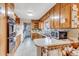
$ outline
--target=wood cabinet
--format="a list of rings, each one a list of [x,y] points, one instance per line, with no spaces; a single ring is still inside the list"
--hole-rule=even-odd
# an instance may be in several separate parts
[[[44,22],[42,21],[36,20],[32,20],[32,29],[44,29]]]
[[[61,5],[60,14],[60,28],[71,28],[71,5],[69,4],[61,4],[60,7]]]
[[[44,19],[43,22],[49,18],[50,18],[49,20],[50,20],[50,27],[52,29],[52,28],[59,29],[60,27],[61,29],[65,29],[65,28],[79,28],[79,4],[78,3],[58,3],[50,9],[42,18],[40,18],[40,21],[42,21],[42,19]],[[73,5],[77,5],[78,10],[77,10],[77,16],[76,17],[74,16],[77,20],[74,19],[74,24],[73,24],[73,19],[72,18],[73,18],[73,15],[74,13],[72,13],[72,8],[73,8]],[[73,27],[73,26],[76,26],[76,27]],[[75,10],[76,8],[74,8]],[[49,17],[47,17],[49,15]],[[72,25],[74,25],[72,26]],[[47,17],[47,18],[46,17]],[[51,17],[51,18],[50,17]]]
[[[54,27],[54,17],[53,19],[54,15],[54,9],[53,7],[50,11],[50,16],[51,14],[50,19],[50,28],[53,29]]]
[[[38,39],[40,38],[44,38],[46,37],[37,33],[32,33],[32,40]]]
[[[60,4],[56,4],[53,8],[53,11],[49,12],[53,14],[50,15],[51,16],[52,15],[52,19],[50,19],[50,21],[51,25],[50,23],[51,28],[57,28],[55,29],[60,28],[70,28],[71,26],[71,9],[70,4],[67,3],[63,4],[65,3],[62,4],[58,3]],[[53,12],[54,13],[52,13],[52,12]]]
[[[59,19],[60,9],[60,4],[56,4],[54,7],[53,20],[53,28],[59,28],[59,23],[60,17]]]
[[[54,27],[54,22],[52,18],[50,20],[50,28],[53,29]]]
[[[51,22],[50,27],[53,28],[57,28],[55,29],[64,28],[71,28],[71,4],[65,3],[59,4],[61,3],[57,4],[53,7],[53,11],[50,11],[50,16],[52,16],[50,20],[50,24]],[[52,14],[51,15],[51,13],[52,13]]]
[[[32,20],[32,29],[38,29],[39,27],[39,20]]]
[[[43,21],[39,21],[39,29],[44,29],[44,22]]]

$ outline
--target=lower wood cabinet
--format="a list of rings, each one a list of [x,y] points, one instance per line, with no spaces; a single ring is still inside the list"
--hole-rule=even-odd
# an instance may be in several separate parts
[[[37,33],[32,33],[32,40],[38,39],[40,38],[44,38],[46,37]]]

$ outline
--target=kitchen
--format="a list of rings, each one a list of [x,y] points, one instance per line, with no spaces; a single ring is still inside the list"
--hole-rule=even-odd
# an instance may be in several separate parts
[[[0,55],[5,55],[9,56],[12,55],[16,56],[21,54],[22,56],[26,55],[24,56],[30,56],[28,55],[34,56],[32,55],[37,56],[79,56],[79,3],[28,3],[30,4],[24,3],[2,3],[4,4],[0,4],[1,8],[6,11],[2,14],[0,14],[0,19],[1,17],[0,24],[0,37],[1,35],[0,40],[0,44],[1,42],[0,47],[1,47],[0,51]],[[4,40],[1,40],[2,39]],[[33,54],[34,53],[36,54]]]

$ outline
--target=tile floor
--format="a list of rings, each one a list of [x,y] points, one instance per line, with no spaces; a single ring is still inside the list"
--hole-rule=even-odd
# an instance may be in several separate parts
[[[35,49],[37,49],[33,42],[32,42],[31,38],[28,38],[24,40],[20,45],[15,53],[15,56],[36,56],[37,54],[37,50]]]

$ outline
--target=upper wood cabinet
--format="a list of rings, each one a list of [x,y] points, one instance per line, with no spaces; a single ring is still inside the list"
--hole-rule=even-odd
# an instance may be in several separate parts
[[[39,21],[37,20],[32,20],[32,29],[38,29],[39,27]]]
[[[50,9],[41,19],[40,17],[40,21],[44,20],[43,21],[43,22],[47,19],[49,18],[50,22],[50,28],[56,28],[57,29],[62,28],[60,29],[67,28],[79,28],[79,4],[78,3],[72,4],[74,3],[58,3]],[[73,8],[76,9],[77,8],[78,9],[76,13],[75,9],[74,11]],[[75,12],[77,15],[74,16]],[[50,19],[50,17],[51,17],[51,18]],[[73,18],[74,18],[74,19],[73,20]]]
[[[44,22],[42,21],[36,20],[32,20],[32,29],[44,29]]]
[[[54,22],[52,18],[50,18],[50,28],[53,29],[54,27]]]
[[[39,29],[44,29],[44,22],[43,21],[39,21]]]
[[[54,9],[53,7],[50,11],[50,16],[51,14],[50,19],[50,28],[54,28],[54,17],[53,19],[54,15]]]
[[[64,3],[62,4],[58,3],[60,4],[56,4],[53,9],[52,18],[50,23],[52,24],[50,24],[51,28],[57,28],[55,29],[60,28],[71,28],[71,5],[67,3],[65,5]],[[52,22],[52,20],[53,20],[53,21]]]
[[[60,14],[60,28],[71,28],[71,5],[69,4],[61,4],[60,7],[61,5]]]
[[[56,4],[54,7],[53,14],[53,18],[52,16],[53,20],[53,28],[59,28],[59,23],[60,17],[59,13],[60,15],[60,4]]]

